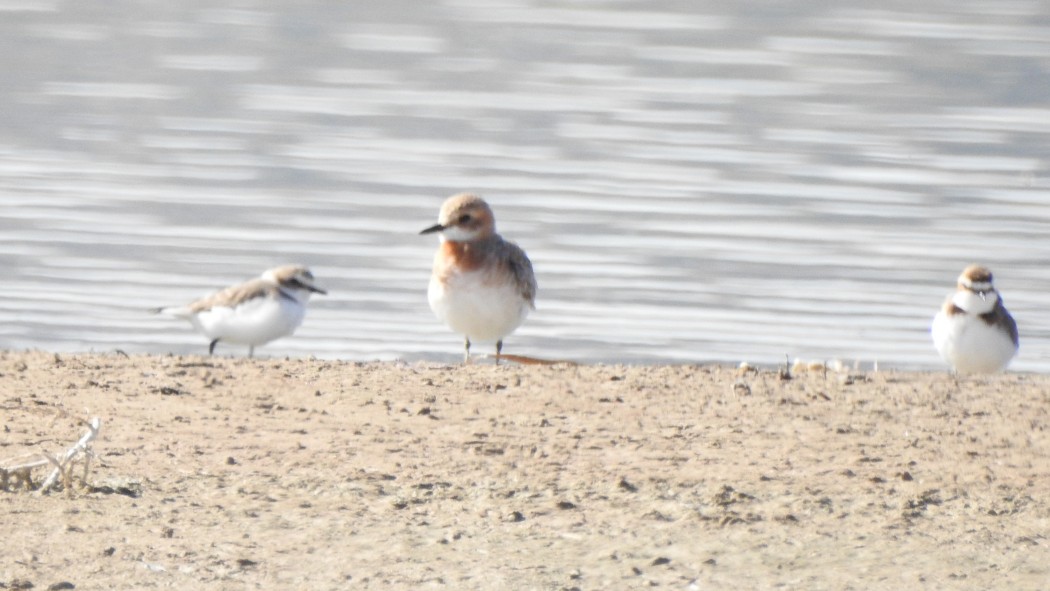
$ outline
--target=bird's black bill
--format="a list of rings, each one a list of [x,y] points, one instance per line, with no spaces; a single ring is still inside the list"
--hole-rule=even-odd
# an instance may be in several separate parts
[[[420,232],[421,235],[434,233],[439,232],[446,228],[441,224],[436,224],[432,226],[425,229]]]
[[[323,295],[327,295],[326,291],[320,288],[314,286],[310,284],[305,283],[297,279],[293,279],[285,284],[289,287],[292,287],[297,289],[301,289],[316,293]]]

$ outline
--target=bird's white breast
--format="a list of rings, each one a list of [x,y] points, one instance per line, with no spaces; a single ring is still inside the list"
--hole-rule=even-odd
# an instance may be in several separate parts
[[[430,306],[438,318],[445,322],[455,331],[466,336],[472,341],[499,340],[514,331],[527,317],[530,307],[521,294],[516,282],[510,277],[503,281],[495,280],[483,270],[454,273],[443,281],[434,276],[429,284],[428,295]]]
[[[283,297],[258,297],[231,307],[219,306],[200,312],[192,320],[199,330],[211,339],[219,339],[228,343],[257,346],[290,334],[302,323],[305,313],[305,305],[296,300]]]
[[[934,319],[931,331],[935,345],[942,358],[959,373],[992,373],[1004,370],[1018,350],[1010,335],[998,326],[990,325],[979,317],[967,314],[956,314],[950,315],[941,310]]]

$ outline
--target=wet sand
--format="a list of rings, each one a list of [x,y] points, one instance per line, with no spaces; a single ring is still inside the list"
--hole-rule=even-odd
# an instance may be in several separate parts
[[[954,380],[945,373],[801,373],[784,380],[774,368],[752,373],[716,366],[473,366],[226,358],[0,353],[1,460],[27,454],[62,452],[85,432],[75,417],[103,420],[87,481],[42,495],[9,481],[0,514],[0,588],[150,589],[545,589],[1034,589],[1045,588],[1050,576],[1050,376],[1017,374]],[[47,471],[34,472],[34,487]]]

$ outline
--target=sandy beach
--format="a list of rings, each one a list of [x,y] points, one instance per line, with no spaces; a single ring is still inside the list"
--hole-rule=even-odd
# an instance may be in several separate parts
[[[796,373],[786,380],[774,367],[751,373],[720,366],[554,366],[357,363],[335,361],[6,352],[0,355],[1,461],[63,452],[86,432],[81,420],[98,417],[102,424],[87,479],[42,495],[35,491],[48,470],[34,470],[32,483],[9,480],[1,497],[0,589],[640,589],[1046,589],[1050,580],[1050,376],[1021,374],[955,379],[945,373]]]

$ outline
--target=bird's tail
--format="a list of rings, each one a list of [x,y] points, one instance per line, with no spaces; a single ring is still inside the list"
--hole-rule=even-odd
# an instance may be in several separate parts
[[[187,318],[192,315],[191,311],[185,306],[172,306],[170,307],[163,307],[153,308],[149,310],[151,313],[156,314],[179,318]]]

